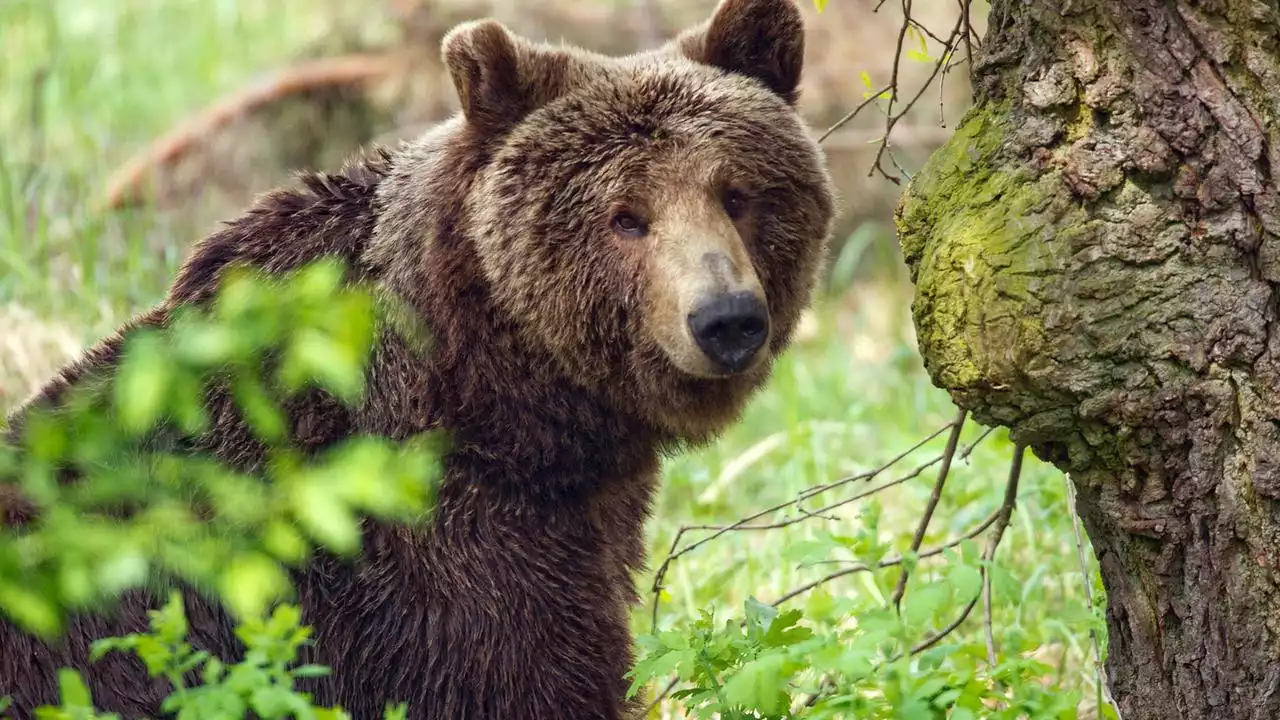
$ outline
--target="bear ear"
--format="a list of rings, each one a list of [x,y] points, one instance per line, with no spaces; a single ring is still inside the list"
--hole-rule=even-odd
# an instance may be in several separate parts
[[[803,64],[805,43],[803,18],[794,0],[722,0],[710,21],[684,34],[675,41],[679,50],[690,59],[759,80],[791,105],[796,103]]]
[[[523,41],[495,20],[488,19],[462,23],[446,34],[442,41],[442,56],[453,82],[460,101],[462,112],[470,124],[490,133],[500,133],[511,128],[538,105],[558,93],[562,84],[563,59],[544,49]]]

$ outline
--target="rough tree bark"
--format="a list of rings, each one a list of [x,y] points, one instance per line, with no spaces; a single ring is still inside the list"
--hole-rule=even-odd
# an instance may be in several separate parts
[[[1125,720],[1280,719],[1280,332],[1280,201],[1280,11],[1275,0],[992,0],[988,34],[974,64],[975,104],[952,139],[911,183],[898,210],[899,236],[918,291],[913,307],[921,351],[933,380],[982,421],[1008,426],[1041,457],[1069,472],[1078,489],[1078,507],[1101,564],[1108,597],[1108,679]]]

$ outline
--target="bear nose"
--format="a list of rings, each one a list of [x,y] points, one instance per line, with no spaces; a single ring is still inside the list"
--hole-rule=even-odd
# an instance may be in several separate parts
[[[715,363],[728,372],[738,372],[748,366],[751,360],[763,345],[768,335],[769,319],[765,304],[753,292],[746,291],[718,295],[703,302],[688,316],[688,325],[694,339],[705,354]]]

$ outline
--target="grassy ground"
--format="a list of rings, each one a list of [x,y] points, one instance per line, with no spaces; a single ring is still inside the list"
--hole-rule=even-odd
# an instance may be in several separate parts
[[[102,218],[89,206],[106,175],[140,142],[160,132],[186,112],[284,58],[324,30],[322,22],[307,23],[309,0],[283,0],[265,5],[242,2],[11,0],[0,5],[0,46],[7,49],[0,73],[0,290],[0,411],[14,403],[79,347],[159,298],[197,229],[145,210]],[[944,393],[932,387],[919,362],[910,330],[909,293],[891,264],[881,281],[865,281],[823,300],[767,388],[752,404],[744,420],[713,447],[668,462],[665,486],[650,530],[655,568],[682,524],[725,524],[795,497],[806,488],[879,466],[948,421],[956,411]],[[1059,669],[1046,682],[1084,690],[1083,713],[1092,712],[1092,651],[1082,618],[1087,615],[1063,476],[1029,457],[1017,510],[998,559],[1010,575],[997,591],[993,621],[997,643],[1048,658]],[[769,600],[831,569],[804,552],[825,535],[854,533],[869,503],[852,503],[829,519],[813,518],[780,530],[730,533],[680,558],[671,568],[657,619],[665,627],[694,617],[704,608],[737,613],[748,596]],[[963,532],[998,507],[1012,447],[999,431],[955,468],[925,544],[931,546]],[[906,549],[933,482],[932,472],[878,495],[883,540]],[[868,605],[882,604],[897,577],[893,570],[850,578],[828,589]],[[940,437],[902,464],[904,471],[942,448]],[[637,632],[649,629],[651,596],[634,617]],[[959,632],[976,638],[983,630],[976,614]],[[865,486],[853,485],[831,494],[830,501],[848,497]],[[294,20],[286,25],[272,20],[282,12]],[[927,583],[938,562],[918,580]],[[966,442],[981,431],[971,426]]]

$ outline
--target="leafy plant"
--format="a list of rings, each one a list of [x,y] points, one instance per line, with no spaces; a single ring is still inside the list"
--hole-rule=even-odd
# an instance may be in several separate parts
[[[294,690],[295,680],[328,674],[328,668],[317,665],[292,666],[300,647],[309,642],[310,628],[300,625],[301,612],[293,605],[277,606],[269,617],[247,619],[237,627],[236,634],[246,646],[244,659],[230,666],[202,651],[196,651],[186,642],[187,626],[181,595],[172,592],[166,605],[152,612],[148,632],[97,641],[90,652],[94,660],[110,652],[130,652],[140,657],[152,677],[164,677],[174,689],[162,705],[162,711],[180,720],[232,720],[246,717],[249,711],[262,720],[349,720],[350,716],[338,707],[314,707],[309,695]],[[100,714],[94,708],[91,694],[78,672],[66,668],[59,673],[61,705],[38,710],[39,720],[119,720],[115,714]],[[405,720],[406,705],[388,706],[383,720]],[[183,678],[197,672],[202,682],[188,685]]]
[[[0,611],[21,628],[48,638],[60,633],[69,614],[88,609],[102,610],[127,589],[147,588],[157,592],[175,580],[215,594],[239,622],[238,633],[249,649],[242,662],[228,667],[185,644],[186,624],[176,594],[153,618],[151,632],[99,642],[94,659],[109,651],[136,651],[153,675],[166,677],[175,688],[164,707],[184,718],[242,718],[247,707],[261,717],[336,718],[342,715],[310,708],[304,696],[291,691],[293,679],[326,671],[316,666],[286,669],[309,634],[295,608],[281,604],[293,591],[286,567],[301,563],[318,548],[344,556],[359,551],[362,516],[408,524],[428,517],[439,476],[437,439],[428,435],[400,444],[377,438],[355,436],[310,457],[293,443],[286,405],[306,393],[322,392],[348,406],[361,401],[366,363],[379,328],[378,306],[367,289],[346,283],[342,264],[327,259],[276,277],[240,269],[230,273],[209,307],[183,307],[164,328],[137,328],[126,337],[117,371],[109,377],[85,377],[56,408],[41,405],[24,416],[16,446],[0,448],[0,476],[29,503],[30,522],[0,529]],[[205,401],[226,392],[262,449],[262,461],[240,470],[220,462],[201,444],[212,424]],[[68,669],[61,676],[64,705],[42,717],[95,718],[82,680]],[[200,670],[205,683],[196,689],[183,686],[182,675]]]

